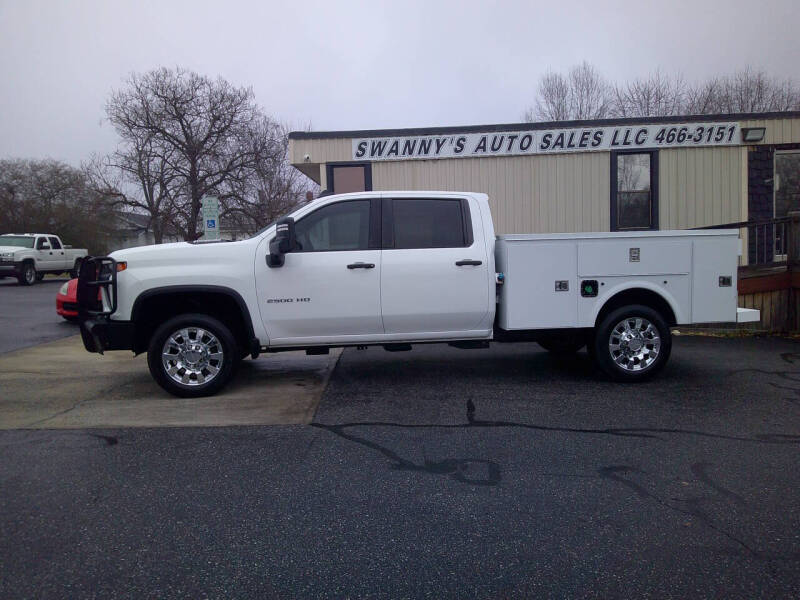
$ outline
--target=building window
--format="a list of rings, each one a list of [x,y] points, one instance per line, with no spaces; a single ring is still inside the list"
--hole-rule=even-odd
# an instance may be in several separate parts
[[[329,163],[327,166],[327,189],[331,192],[338,194],[355,192],[372,191],[371,165],[368,163],[349,163],[333,164]]]
[[[657,151],[649,152],[616,152],[611,154],[611,231],[617,231],[658,229],[657,180]]]
[[[774,170],[773,191],[774,217],[785,217],[791,212],[800,210],[800,151],[777,151],[774,156]]]

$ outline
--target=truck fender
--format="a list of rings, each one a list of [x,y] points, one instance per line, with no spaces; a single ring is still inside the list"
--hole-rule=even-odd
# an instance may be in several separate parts
[[[147,289],[139,294],[134,301],[131,312],[131,321],[135,323],[138,317],[143,301],[156,296],[173,294],[178,293],[215,293],[225,295],[233,299],[239,308],[244,319],[247,334],[250,339],[256,341],[250,310],[242,297],[237,291],[227,287],[212,285],[175,285]]]
[[[686,316],[682,312],[679,304],[671,293],[663,288],[649,282],[643,281],[632,281],[618,284],[607,291],[602,302],[597,303],[593,311],[591,319],[592,324],[596,323],[599,314],[609,301],[620,293],[628,290],[641,289],[647,290],[653,292],[662,298],[670,307],[675,317],[676,323],[681,323],[686,322]]]

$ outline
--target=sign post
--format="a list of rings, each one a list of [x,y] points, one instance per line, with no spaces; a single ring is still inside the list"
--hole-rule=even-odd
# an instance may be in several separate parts
[[[215,197],[207,196],[202,199],[202,215],[204,230],[204,240],[219,240],[219,200]]]

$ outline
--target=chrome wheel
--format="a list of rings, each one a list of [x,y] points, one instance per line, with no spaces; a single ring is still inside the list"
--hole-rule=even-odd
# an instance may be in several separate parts
[[[616,365],[626,371],[642,371],[651,366],[656,360],[659,354],[661,346],[661,337],[658,330],[648,319],[641,317],[630,317],[621,321],[611,330],[608,346],[611,357]]]
[[[27,284],[30,285],[35,282],[37,278],[37,274],[35,268],[31,266],[27,266],[25,269],[24,276]]]
[[[223,364],[224,356],[222,345],[215,335],[205,329],[197,327],[184,327],[172,333],[165,342],[162,349],[162,363],[165,373],[174,381],[183,385],[192,386],[197,386],[209,383],[218,375]]]

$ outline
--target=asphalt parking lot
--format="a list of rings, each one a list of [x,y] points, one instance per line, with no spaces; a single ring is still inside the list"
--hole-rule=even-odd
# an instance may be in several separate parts
[[[633,387],[609,383],[595,374],[585,352],[570,360],[556,360],[533,344],[497,345],[488,350],[465,351],[439,346],[419,346],[406,353],[348,349],[341,355],[315,409],[312,424],[226,427],[139,427],[0,430],[0,597],[478,597],[656,597],[797,598],[800,586],[800,345],[792,339],[677,337],[670,365],[658,380]],[[270,386],[269,369],[251,375],[259,386]]]
[[[6,277],[0,280],[0,347],[0,353],[27,347],[77,334],[77,326],[66,322],[55,314],[56,295],[59,289],[69,278],[48,277],[32,286],[20,286],[15,279]]]

